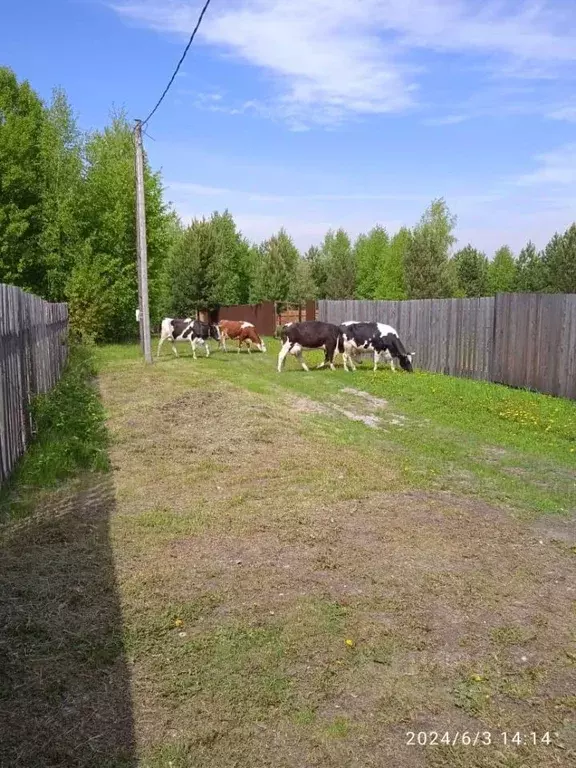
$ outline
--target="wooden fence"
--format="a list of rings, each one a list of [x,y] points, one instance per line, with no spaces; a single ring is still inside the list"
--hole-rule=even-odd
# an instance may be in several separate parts
[[[12,286],[0,284],[0,486],[6,481],[20,456],[24,453],[33,431],[29,408],[32,396],[49,391],[59,380],[67,358],[66,336],[68,325],[68,310],[66,304],[52,304]]]
[[[277,326],[289,321],[312,320],[316,318],[316,301],[308,301],[301,305],[287,305],[280,312],[278,306],[273,302],[269,301],[258,304],[235,305],[223,306],[209,313],[199,313],[201,319],[216,322],[223,320],[240,320],[253,323],[261,336],[275,336]]]
[[[576,294],[500,294],[495,297],[471,299],[440,299],[397,301],[322,300],[318,302],[318,319],[337,324],[349,320],[385,322],[395,327],[408,350],[415,352],[414,364],[421,369],[453,375],[487,380],[576,399]]]

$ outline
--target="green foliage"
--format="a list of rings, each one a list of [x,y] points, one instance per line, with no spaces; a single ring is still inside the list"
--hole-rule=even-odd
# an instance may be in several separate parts
[[[216,240],[214,230],[209,220],[194,220],[183,232],[166,263],[166,282],[169,299],[166,314],[178,317],[193,316],[193,310],[211,308],[214,292],[214,266],[216,247]]]
[[[288,298],[290,302],[301,304],[305,302],[316,298],[316,287],[313,279],[311,266],[310,262],[306,259],[299,258],[294,275],[290,283],[289,293]]]
[[[119,340],[135,333],[134,311],[138,304],[136,254],[134,168],[133,133],[124,113],[114,114],[110,124],[101,132],[93,132],[88,138],[86,145],[86,168],[80,207],[82,238],[89,248],[88,263],[85,256],[81,258],[72,273],[72,277],[67,289],[72,317],[78,319],[85,313],[91,316],[90,325],[98,324],[96,339]],[[162,197],[162,188],[159,175],[151,172],[145,158],[145,185],[148,269],[151,316],[157,317],[161,291],[161,268],[173,236],[173,222]],[[105,297],[100,299],[88,278],[87,262],[94,275],[94,280],[104,291]]]
[[[237,230],[232,216],[227,210],[222,214],[215,212],[210,219],[210,224],[214,232],[215,247],[212,268],[212,289],[210,299],[210,303],[214,305],[229,305],[246,303],[249,299],[251,272],[251,259],[250,246]]]
[[[45,121],[45,117],[42,103],[26,80],[19,84],[12,70],[0,66],[0,282],[10,283],[45,295],[47,286],[46,265],[38,250],[38,242],[41,234],[43,178],[41,156],[41,144]]]
[[[281,304],[293,299],[293,290],[292,285],[295,278],[300,257],[299,253],[292,240],[282,228],[278,234],[263,243],[260,247],[259,261],[256,268],[252,297],[252,301],[273,301]]]
[[[518,257],[517,266],[516,282],[513,289],[518,292],[539,292],[545,289],[547,281],[546,271],[544,262],[531,240],[521,251]]]
[[[326,289],[327,275],[327,269],[326,260],[322,251],[319,247],[311,246],[305,256],[305,257],[310,266],[311,277],[314,283],[316,291],[316,298],[320,299],[324,299],[328,298]]]
[[[488,282],[488,262],[485,255],[471,246],[472,245],[468,245],[455,254],[453,259],[456,272],[456,277],[459,290],[464,297],[478,297],[487,296],[489,291]]]
[[[84,346],[72,346],[67,367],[59,383],[50,393],[36,397],[32,406],[32,413],[38,436],[23,457],[8,486],[0,495],[0,516],[8,515],[17,516],[25,512],[27,496],[44,488],[52,486],[72,475],[79,470],[104,471],[109,468],[107,451],[108,439],[105,423],[105,414],[93,381],[95,370],[90,349]],[[27,489],[24,498],[15,498],[13,492],[16,487]]]
[[[390,243],[386,229],[376,225],[367,235],[363,234],[358,237],[354,246],[354,257],[356,265],[356,296],[360,299],[372,299],[376,298],[381,275],[385,269]]]
[[[328,231],[320,248],[311,246],[303,259],[284,229],[258,246],[249,243],[239,232],[230,211],[214,212],[209,219],[195,220],[186,230],[164,199],[160,174],[153,172],[144,157],[150,315],[154,327],[165,314],[188,316],[198,309],[265,300],[300,303],[310,298],[394,299],[482,295],[513,291],[576,292],[576,223],[562,235],[555,235],[541,255],[530,242],[516,260],[507,246],[499,249],[491,263],[469,244],[450,259],[456,221],[443,199],[434,199],[412,231],[404,227],[391,238],[381,225],[358,237],[353,248],[345,230]],[[55,88],[50,103],[45,105],[27,82],[19,82],[12,70],[0,66],[0,281],[20,286],[50,300],[69,302],[73,326],[81,338],[98,341],[117,341],[136,335],[137,285],[133,130],[124,113],[114,113],[104,130],[82,134],[64,91]]]
[[[123,311],[122,298],[131,288],[131,278],[129,274],[120,275],[114,271],[114,268],[106,254],[93,254],[90,244],[84,244],[73,267],[67,286],[67,296],[69,303],[70,322],[73,330],[82,341],[90,343],[104,341],[111,338],[119,338],[126,329],[114,327],[115,320]]]
[[[488,270],[488,281],[490,294],[513,292],[516,281],[516,261],[511,249],[507,246],[503,246],[496,251],[493,260],[489,263]]]
[[[562,235],[555,234],[542,255],[542,259],[545,273],[546,287],[550,292],[567,293],[576,293],[576,224],[572,224],[570,228]]]
[[[349,236],[343,229],[339,229],[334,233],[331,229],[327,234],[322,245],[322,253],[326,270],[326,280],[325,289],[328,296],[335,299],[353,298],[355,293],[356,273],[356,266]]]
[[[406,298],[405,273],[405,256],[411,237],[411,233],[406,227],[402,227],[391,239],[382,262],[376,288],[375,299],[386,300],[401,300]]]
[[[50,106],[46,109],[41,144],[41,159],[43,170],[42,229],[39,242],[46,263],[47,277],[46,297],[54,301],[66,301],[66,284],[81,244],[79,206],[82,192],[83,172],[83,140],[65,93],[60,89],[54,89]]]
[[[455,242],[453,231],[456,224],[456,217],[452,215],[443,199],[436,199],[430,205],[413,231],[405,253],[405,277],[408,296],[415,299],[419,298],[446,297],[452,296],[455,292],[454,277],[449,261],[449,251]]]

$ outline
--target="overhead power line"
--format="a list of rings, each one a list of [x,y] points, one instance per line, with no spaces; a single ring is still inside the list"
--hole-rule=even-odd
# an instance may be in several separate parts
[[[141,122],[142,126],[145,126],[156,112],[165,97],[173,82],[185,58],[197,32],[202,22],[205,13],[212,0],[206,0],[205,4],[202,9],[195,27],[192,33],[184,51],[168,83],[158,101],[148,116]]]

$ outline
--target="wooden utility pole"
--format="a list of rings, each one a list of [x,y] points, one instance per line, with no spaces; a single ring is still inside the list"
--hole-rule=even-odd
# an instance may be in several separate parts
[[[138,119],[134,130],[135,148],[136,204],[137,259],[138,267],[138,284],[140,319],[140,337],[144,358],[147,363],[152,363],[149,312],[148,289],[147,252],[144,175],[142,133],[142,122]]]

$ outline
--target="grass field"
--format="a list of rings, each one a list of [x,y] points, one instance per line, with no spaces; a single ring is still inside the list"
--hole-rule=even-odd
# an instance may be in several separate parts
[[[494,385],[419,372],[413,375],[370,369],[302,372],[291,357],[281,376],[275,370],[277,343],[270,340],[268,354],[219,353],[194,361],[184,345],[177,360],[168,350],[153,367],[143,366],[137,346],[106,347],[96,350],[97,382],[105,411],[107,435],[97,428],[102,417],[89,382],[80,401],[90,404],[91,420],[71,419],[48,428],[50,439],[32,451],[3,502],[1,593],[4,633],[0,657],[8,673],[0,687],[0,765],[174,768],[286,768],[372,766],[387,768],[533,768],[574,765],[576,748],[576,404]],[[408,744],[411,733],[439,734],[435,745]],[[62,473],[43,457],[63,453],[69,459]],[[78,441],[88,450],[71,450]]]

